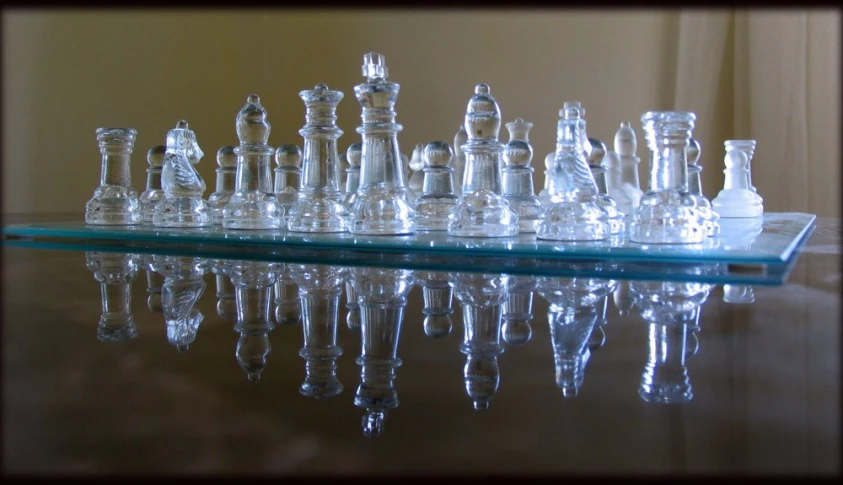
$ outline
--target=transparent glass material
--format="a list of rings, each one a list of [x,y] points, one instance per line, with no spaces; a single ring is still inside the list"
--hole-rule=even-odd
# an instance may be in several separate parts
[[[586,126],[578,108],[566,108],[558,123],[557,132],[557,147],[551,175],[554,179],[549,201],[541,215],[536,238],[559,241],[593,241],[606,239],[610,234],[608,217],[597,203],[598,190],[588,164],[582,136]]]
[[[210,205],[202,197],[206,187],[205,183],[193,165],[198,164],[204,154],[198,144],[195,133],[190,129],[186,120],[177,121],[176,127],[168,132],[166,140],[166,150],[162,172],[162,185],[165,195],[164,199],[156,205],[153,217],[153,225],[160,227],[205,227],[213,224]]]
[[[130,166],[132,153],[137,133],[133,128],[97,128],[96,134],[100,152],[102,156],[101,175],[100,185],[94,192],[93,197],[86,203],[85,222],[92,225],[134,225],[143,223],[143,215],[138,194],[132,187]]]
[[[92,252],[87,252],[85,256],[86,266],[93,274],[94,278],[100,283],[101,291],[102,312],[97,329],[97,339],[101,341],[128,341],[137,338],[137,330],[131,308],[131,285],[137,274],[139,258],[136,254]]]
[[[418,143],[414,148],[413,152],[409,160],[406,173],[409,174],[407,182],[408,192],[412,196],[411,201],[414,205],[417,198],[422,194],[425,174],[423,170],[424,166],[424,150],[426,145],[422,143]]]
[[[607,170],[605,163],[607,151],[606,146],[602,141],[594,138],[587,139],[592,149],[588,157],[588,163],[598,191],[596,202],[606,214],[609,227],[609,233],[612,235],[622,235],[625,231],[625,215],[619,209],[616,203],[608,193],[607,179],[606,174]]]
[[[146,190],[140,195],[140,201],[144,224],[152,224],[155,208],[165,195],[162,185],[162,172],[166,147],[159,145],[151,148],[147,154],[147,162],[149,166],[146,171],[147,173]]]
[[[339,159],[337,145],[337,140],[344,132],[336,126],[336,107],[344,96],[341,91],[331,90],[326,84],[318,84],[311,90],[306,90],[299,93],[306,106],[306,124],[299,132],[304,138],[304,152],[301,185],[297,201],[290,210],[287,217],[287,230],[294,232],[347,232],[349,217],[343,201],[344,195],[340,189]]]
[[[696,118],[693,112],[647,112],[641,117],[651,154],[649,188],[640,201],[640,205],[633,212],[630,224],[629,239],[634,242],[652,244],[696,244],[702,242],[706,236],[706,232],[700,221],[695,198],[688,191],[688,180],[686,152]]]
[[[233,150],[238,157],[235,192],[223,212],[223,227],[227,229],[244,229],[249,230],[272,229],[280,229],[284,227],[284,210],[278,203],[273,191],[270,165],[274,150],[268,144],[271,126],[267,119],[267,113],[260,101],[259,96],[253,94],[248,97],[245,105],[238,113],[236,120],[237,134],[241,144]]]
[[[529,343],[532,338],[532,328],[531,321],[533,317],[532,311],[533,295],[537,285],[536,278],[525,276],[510,276],[511,287],[507,298],[504,302],[502,308],[502,336],[507,345],[518,346]]]
[[[532,160],[533,156],[533,148],[529,141],[529,132],[534,125],[518,117],[515,121],[505,124],[510,138],[504,149],[502,156],[505,165],[502,172],[502,193],[518,216],[519,232],[523,234],[535,233],[538,228],[541,204],[534,192]]]
[[[751,163],[754,157],[756,146],[756,140],[724,140],[724,146],[727,152],[734,149],[737,149],[743,152],[747,157],[747,169],[746,180],[747,186],[755,195],[758,203],[763,203],[763,200],[757,192],[757,188],[751,183]]]
[[[152,269],[165,277],[162,289],[162,304],[168,342],[182,352],[188,351],[190,345],[196,338],[199,327],[204,318],[203,314],[194,307],[201,297],[206,287],[203,277],[211,265],[209,260],[202,258],[155,255],[151,264]]]
[[[686,152],[688,171],[688,191],[695,199],[696,208],[702,220],[702,224],[707,237],[714,237],[718,235],[720,231],[719,221],[720,217],[718,213],[713,210],[711,202],[704,195],[702,191],[701,178],[702,167],[698,163],[700,158],[701,150],[700,144],[696,139],[691,138]]]
[[[738,141],[726,140],[726,152],[724,160],[725,168],[724,172],[725,176],[723,188],[712,202],[712,205],[722,218],[745,218],[760,217],[763,213],[763,201],[759,195],[752,190],[750,179],[749,161],[754,152],[754,141],[752,146],[746,141]]]
[[[145,255],[140,256],[139,264],[145,269],[147,280],[147,307],[151,312],[162,313],[163,309],[161,297],[162,288],[164,280],[163,276],[157,273],[151,268],[152,256],[145,253]]]
[[[423,325],[425,335],[431,338],[442,338],[451,334],[453,330],[453,322],[452,317],[454,310],[452,306],[453,296],[453,290],[450,285],[448,273],[444,272],[421,271],[416,273],[417,282],[422,286],[423,306],[422,312],[424,316]]]
[[[347,209],[350,221],[351,217],[351,211],[356,200],[360,179],[360,168],[362,157],[362,143],[358,142],[349,146],[346,153],[346,159],[349,165],[347,172],[346,184],[345,189],[345,193],[343,201]]]
[[[468,137],[466,144],[461,147],[466,156],[464,180],[462,194],[457,204],[449,214],[448,233],[453,236],[464,237],[510,237],[518,234],[518,217],[502,194],[501,173],[501,157],[504,147],[498,140],[501,123],[501,113],[497,102],[490,92],[489,85],[479,83],[475,88],[475,93],[467,105],[464,124]]]
[[[274,313],[275,322],[280,325],[289,326],[296,325],[302,321],[302,310],[299,295],[298,287],[291,273],[289,265],[285,265],[283,270],[280,274],[273,288],[273,302],[275,306]]]
[[[452,182],[453,178],[453,170],[449,165],[453,158],[453,152],[450,146],[444,142],[438,141],[428,144],[423,151],[423,169],[424,177],[421,193],[415,200],[416,222],[416,229],[420,231],[446,231],[448,227],[448,215],[458,201],[458,197],[454,193]]]
[[[237,156],[234,151],[236,147],[231,145],[221,147],[218,151],[216,158],[218,166],[216,170],[216,185],[215,192],[210,195],[208,201],[212,214],[212,220],[215,225],[221,225],[223,220],[223,212],[235,191],[236,186]]]
[[[354,87],[355,95],[362,108],[362,125],[357,128],[362,137],[362,154],[360,180],[356,199],[351,210],[351,232],[355,234],[380,235],[395,235],[410,234],[415,231],[415,212],[407,198],[407,189],[397,137],[397,133],[404,128],[395,122],[396,114],[394,107],[400,88],[398,84],[387,80],[388,72],[383,54],[369,53],[364,56],[362,71],[367,81]]]
[[[638,169],[640,161],[636,154],[637,148],[637,138],[629,122],[623,121],[616,132],[614,139],[614,151],[607,152],[606,161],[606,178],[608,193],[616,203],[619,210],[629,216],[638,205],[643,194],[641,190]]]
[[[276,167],[274,170],[275,177],[274,184],[274,191],[277,201],[285,211],[285,214],[289,214],[290,209],[298,201],[298,190],[301,184],[302,151],[299,147],[293,144],[286,144],[278,147],[275,152],[275,159]]]
[[[464,125],[461,124],[457,132],[454,137],[453,144],[454,156],[451,163],[451,167],[454,171],[453,176],[453,180],[454,192],[458,197],[462,195],[462,190],[464,179],[465,155],[462,150],[462,146],[467,143],[468,137]]]
[[[225,266],[226,260],[215,259],[211,264],[211,270],[215,276],[215,282],[217,303],[216,307],[218,315],[224,319],[232,321],[236,320],[237,313],[236,306],[236,295],[235,288],[229,276],[227,275]]]
[[[554,183],[554,179],[552,175],[553,169],[555,162],[555,151],[547,154],[544,160],[544,185],[538,196],[540,203],[543,207],[549,204],[551,192],[555,192]]]

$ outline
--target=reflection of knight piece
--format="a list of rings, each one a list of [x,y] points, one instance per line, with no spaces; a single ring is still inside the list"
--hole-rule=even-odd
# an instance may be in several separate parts
[[[346,274],[345,268],[335,266],[308,265],[288,265],[299,288],[303,326],[304,346],[298,354],[306,360],[306,379],[300,387],[301,394],[309,397],[324,398],[334,396],[342,392],[343,388],[336,375],[337,366],[336,360],[342,353],[342,349],[336,345],[339,303]]]
[[[613,301],[621,316],[629,315],[634,305],[634,302],[629,290],[629,281],[622,280],[618,282],[617,288],[613,291]]]
[[[295,325],[302,321],[302,312],[298,289],[294,279],[293,278],[289,266],[285,265],[274,286],[275,322],[281,325]]]
[[[423,322],[424,332],[428,337],[435,338],[445,337],[451,333],[453,328],[452,315],[454,311],[452,307],[452,299],[453,291],[448,282],[448,274],[440,272],[424,272],[418,275],[422,285],[423,300],[424,304],[423,313],[425,317]]]
[[[163,275],[165,279],[162,289],[162,305],[166,324],[168,341],[181,352],[187,351],[191,343],[195,340],[197,331],[204,317],[194,306],[198,302],[206,287],[203,277],[209,264],[207,260],[199,258],[167,256],[153,256],[152,266],[155,271]]]
[[[489,402],[496,393],[499,387],[500,375],[497,358],[505,349],[500,342],[501,334],[502,306],[512,286],[509,276],[497,274],[456,273],[452,275],[450,281],[462,306],[464,335],[463,341],[459,350],[467,356],[463,372],[466,392],[471,399],[475,410],[489,409]]]
[[[136,338],[137,332],[131,310],[131,283],[137,275],[138,263],[138,256],[131,254],[86,252],[86,267],[93,272],[94,278],[101,284],[102,311],[97,331],[97,339],[101,341],[127,341]]]
[[[225,270],[226,260],[214,260],[211,267],[211,271],[215,274],[217,306],[216,306],[218,315],[223,318],[229,320],[236,320],[236,299],[234,286]]]
[[[147,278],[147,293],[148,291],[147,305],[150,311],[159,313],[163,312],[161,294],[164,279],[162,275],[156,273],[152,267],[152,255],[145,255],[140,257],[140,262],[145,270]]]
[[[237,316],[234,328],[240,335],[236,350],[236,358],[241,368],[246,372],[248,380],[253,383],[258,381],[267,364],[267,357],[271,350],[268,334],[274,327],[271,317],[272,289],[283,266],[279,263],[248,261],[230,261],[226,263],[225,270],[235,287]]]
[[[511,276],[512,288],[502,307],[502,335],[505,342],[510,345],[517,346],[528,343],[532,337],[531,321],[533,317],[532,310],[533,294],[537,284],[537,279],[527,276]]]
[[[585,363],[591,354],[587,345],[599,318],[598,307],[612,290],[611,281],[592,278],[563,278],[541,277],[539,281],[538,288],[539,294],[549,303],[548,318],[554,355],[557,386],[561,389],[564,397],[575,397],[583,383]]]
[[[361,382],[355,394],[354,402],[355,406],[366,409],[362,422],[363,432],[368,437],[381,436],[387,410],[396,408],[399,403],[394,384],[397,368],[403,363],[396,355],[407,297],[413,285],[412,271],[360,267],[354,269],[354,284],[361,310],[361,323],[362,351],[356,361],[361,367]]]

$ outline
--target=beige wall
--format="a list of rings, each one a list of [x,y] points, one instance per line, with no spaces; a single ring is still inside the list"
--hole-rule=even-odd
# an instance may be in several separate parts
[[[213,192],[216,150],[223,144],[236,144],[234,117],[250,92],[260,94],[273,126],[270,144],[303,143],[297,132],[304,123],[304,106],[297,93],[322,81],[347,93],[338,110],[342,149],[359,139],[360,108],[353,96],[353,86],[361,81],[360,66],[363,53],[374,50],[386,55],[391,78],[402,86],[396,110],[405,130],[398,136],[403,152],[410,154],[415,143],[436,140],[452,141],[476,82],[489,83],[507,122],[519,116],[533,122],[537,191],[543,182],[542,159],[554,147],[557,112],[563,100],[581,100],[587,109],[588,133],[610,144],[620,120],[631,120],[639,135],[639,156],[646,159],[639,119],[644,111],[674,108],[678,11],[435,11],[195,11],[50,12],[6,11],[3,16],[3,213],[78,213],[80,217],[99,179],[100,161],[93,130],[102,126],[129,126],[139,130],[132,166],[133,185],[140,193],[144,188],[147,148],[164,142],[165,133],[181,118],[190,122],[206,155],[197,167]],[[722,133],[696,133],[704,145],[705,193],[713,199],[722,184]],[[642,184],[646,184],[646,161],[641,167]]]

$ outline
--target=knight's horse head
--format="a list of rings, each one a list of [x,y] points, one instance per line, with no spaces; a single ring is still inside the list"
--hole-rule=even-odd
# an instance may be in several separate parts
[[[189,129],[187,121],[182,120],[177,123],[175,128],[169,131],[167,138],[167,152],[182,155],[192,164],[197,164],[204,155],[197,141],[195,132]]]

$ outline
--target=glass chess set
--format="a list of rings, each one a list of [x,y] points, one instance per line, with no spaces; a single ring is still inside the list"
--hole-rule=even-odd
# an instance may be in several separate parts
[[[336,109],[345,94],[322,83],[298,93],[306,107],[306,123],[299,131],[304,145],[269,146],[271,126],[259,96],[251,94],[235,117],[239,145],[218,149],[215,191],[205,200],[206,185],[194,166],[204,157],[195,133],[183,119],[167,132],[165,145],[149,148],[146,188],[139,196],[131,182],[130,163],[137,132],[131,128],[101,128],[95,131],[102,158],[101,182],[86,206],[84,223],[24,224],[4,227],[4,238],[19,237],[181,243],[415,253],[557,259],[606,259],[690,263],[703,261],[757,266],[786,265],[813,227],[815,215],[796,213],[764,213],[762,199],[751,182],[751,163],[757,146],[754,140],[725,140],[725,184],[715,199],[707,200],[701,189],[700,144],[692,137],[696,116],[691,112],[647,112],[640,117],[650,158],[647,191],[642,190],[639,178],[636,134],[630,122],[621,122],[611,151],[603,141],[587,136],[585,110],[580,102],[566,101],[559,112],[556,149],[545,157],[545,185],[537,194],[533,183],[531,123],[519,118],[503,124],[510,136],[507,144],[500,141],[502,112],[488,84],[477,84],[466,108],[464,121],[452,144],[440,141],[417,145],[411,158],[400,153],[395,107],[400,86],[389,79],[383,54],[367,53],[362,61],[363,82],[353,88],[361,109],[360,142],[352,144],[344,155],[349,167],[342,187]]]

